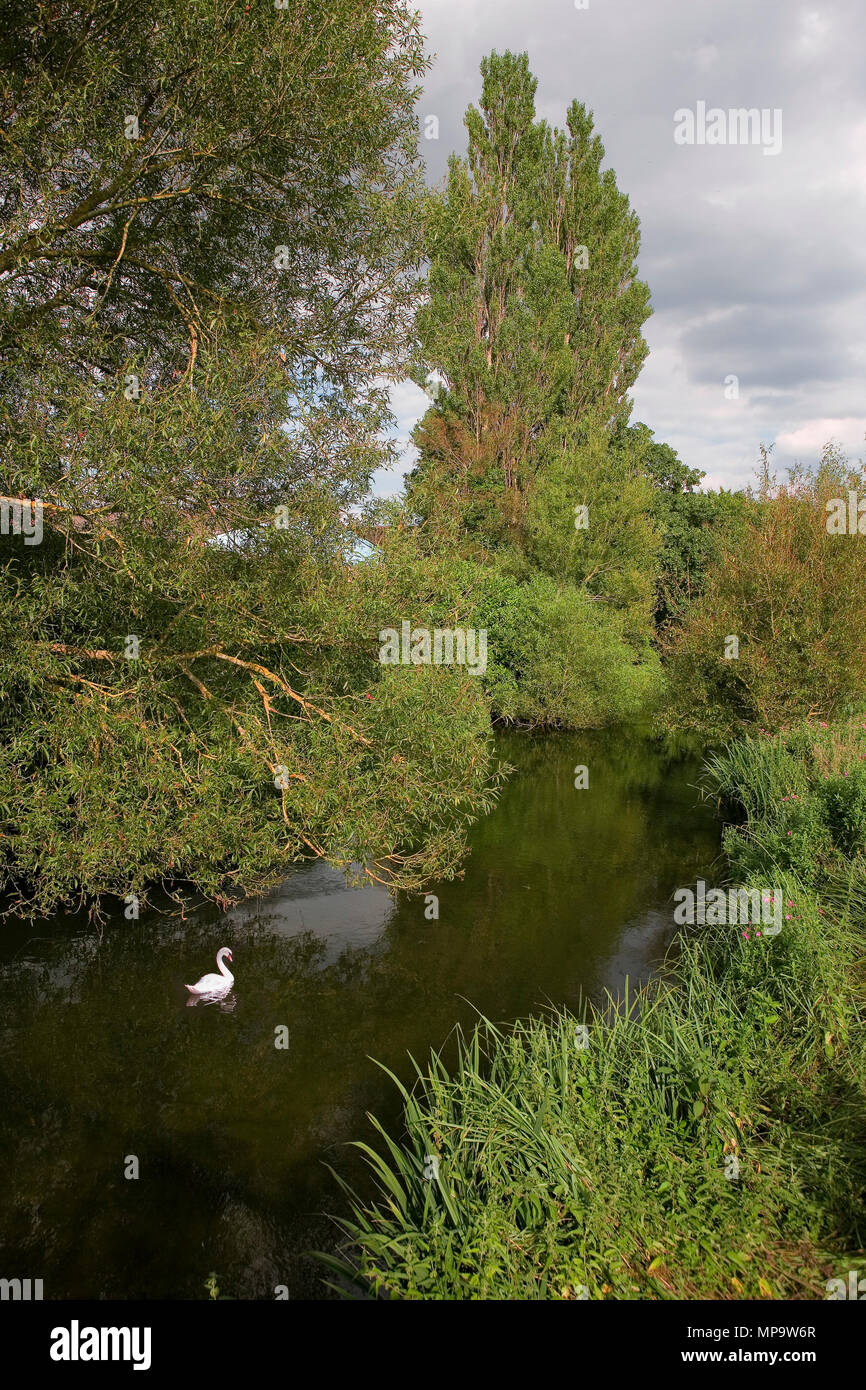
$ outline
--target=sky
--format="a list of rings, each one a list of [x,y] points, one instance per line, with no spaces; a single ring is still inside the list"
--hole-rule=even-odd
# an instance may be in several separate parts
[[[836,0],[815,4],[785,0],[416,0],[432,61],[418,109],[429,182],[442,179],[450,152],[466,153],[465,112],[480,97],[480,58],[493,49],[527,52],[537,82],[536,115],[562,127],[569,102],[576,98],[590,107],[611,168],[641,221],[640,277],[649,284],[654,312],[642,330],[651,350],[633,391],[632,421],[642,420],[689,465],[705,472],[704,487],[742,487],[752,480],[761,444],[771,446],[779,475],[796,462],[812,466],[829,439],[841,444],[853,462],[866,457],[866,8],[865,0]],[[698,112],[698,102],[710,109],[754,108],[767,112],[764,143],[676,143],[676,111]],[[377,475],[377,494],[397,493],[412,456],[408,433],[429,402],[413,383],[395,386],[391,399],[403,450],[401,468]],[[424,136],[428,116],[438,117],[438,140]]]

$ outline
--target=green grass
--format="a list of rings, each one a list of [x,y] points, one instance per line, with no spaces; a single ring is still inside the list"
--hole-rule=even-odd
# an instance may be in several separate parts
[[[705,784],[714,794],[739,801],[746,813],[746,824],[727,827],[723,842],[733,876],[742,879],[754,874],[792,874],[820,894],[824,908],[860,924],[866,923],[866,723],[859,717],[832,725],[807,723],[773,736],[748,737],[707,760]]]
[[[579,1021],[564,1011],[501,1029],[485,1018],[461,1041],[459,1063],[450,1072],[434,1054],[410,1092],[394,1077],[405,1105],[405,1133],[396,1141],[373,1119],[378,1147],[360,1145],[376,1179],[378,1198],[362,1202],[347,1189],[351,1211],[338,1221],[345,1241],[338,1256],[321,1256],[346,1286],[398,1299],[826,1298],[826,1280],[865,1266],[866,1129],[862,918],[843,901],[828,906],[818,890],[771,863],[755,864],[752,886],[781,886],[787,913],[778,937],[746,939],[738,927],[694,928],[684,934],[663,978],[629,1001],[585,1013],[588,1047],[580,1047]],[[718,789],[754,809],[744,832],[759,830],[781,784],[791,787],[785,753],[769,738],[714,763]],[[808,739],[801,737],[801,759],[817,766],[831,745],[806,759]],[[439,1158],[439,1178],[424,1177],[428,1154]]]

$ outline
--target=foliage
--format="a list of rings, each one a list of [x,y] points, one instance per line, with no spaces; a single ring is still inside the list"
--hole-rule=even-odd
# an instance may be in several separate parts
[[[293,0],[283,9],[199,0],[178,7],[167,0],[122,1],[109,9],[95,0],[20,0],[5,7],[0,88],[4,153],[0,182],[4,285],[0,348],[7,422],[54,399],[60,375],[109,382],[139,362],[150,386],[193,364],[197,349],[218,333],[271,330],[286,354],[286,384],[307,393],[316,379],[348,409],[356,396],[369,394],[375,373],[392,363],[408,328],[417,242],[407,257],[409,211],[419,187],[412,82],[425,68],[416,19],[400,0],[335,0],[325,16],[312,0]],[[287,267],[275,267],[276,249],[291,248]],[[138,120],[138,139],[126,138],[132,117]]]
[[[15,904],[42,911],[107,893],[144,896],[151,880],[187,881],[220,897],[265,885],[302,856],[321,856],[405,883],[453,870],[467,824],[490,805],[489,714],[480,690],[462,670],[384,668],[377,662],[378,628],[427,594],[419,568],[377,567],[378,594],[361,605],[350,511],[390,452],[380,439],[389,418],[385,380],[403,370],[419,260],[413,78],[424,66],[416,20],[399,0],[340,0],[327,11],[301,0],[282,10],[148,0],[143,5],[41,4],[13,9],[0,94],[8,164],[0,191],[4,277],[1,333],[3,491],[43,500],[45,538],[40,546],[4,534],[0,559],[0,622],[5,658],[0,678],[0,882]],[[138,140],[124,139],[125,113],[138,114]]]
[[[655,622],[660,627],[683,620],[688,607],[702,592],[707,567],[719,559],[723,537],[731,543],[742,530],[748,504],[745,493],[697,491],[705,474],[685,465],[670,446],[656,441],[645,424],[617,428],[610,452],[622,451],[638,458],[640,471],[651,484],[651,517],[663,540],[656,567]]]
[[[860,982],[866,902],[817,889],[781,868],[760,829],[772,819],[777,787],[799,786],[809,815],[833,829],[836,850],[853,866],[864,845],[866,795],[858,764],[807,789],[819,768],[832,768],[864,740],[852,727],[824,736],[814,729],[792,731],[788,745],[768,739],[734,747],[708,765],[708,785],[751,808],[747,837],[753,848],[746,884],[781,889],[787,908],[780,935],[763,939],[734,927],[686,931],[664,976],[633,999],[586,1010],[585,1029],[565,1011],[500,1029],[484,1018],[461,1044],[458,1065],[450,1072],[435,1053],[410,1092],[400,1084],[407,1133],[395,1142],[374,1119],[377,1145],[358,1144],[375,1180],[378,1196],[362,1202],[342,1183],[353,1210],[339,1221],[346,1241],[340,1254],[320,1258],[356,1289],[398,1299],[817,1299],[826,1297],[827,1278],[863,1270],[863,1206],[866,1172],[861,1139],[866,1065]]]
[[[448,869],[467,823],[489,804],[489,716],[480,688],[460,668],[385,668],[378,663],[378,631],[412,606],[423,580],[417,569],[355,566],[340,558],[350,542],[328,490],[292,485],[292,442],[280,429],[266,454],[268,490],[285,477],[286,515],[278,528],[247,497],[222,509],[227,539],[216,543],[203,521],[209,478],[187,493],[189,511],[173,502],[178,468],[173,403],[199,449],[228,438],[210,457],[234,456],[237,483],[247,459],[254,480],[259,458],[237,449],[228,380],[214,404],[186,391],[176,403],[168,391],[145,419],[113,400],[91,417],[87,441],[100,461],[100,495],[111,514],[87,507],[81,528],[74,479],[90,494],[88,471],[69,477],[45,543],[12,557],[0,575],[0,611],[5,649],[0,811],[9,877],[29,885],[40,909],[85,894],[141,892],[151,878],[189,879],[213,895],[251,887],[277,876],[301,855],[318,854],[340,863],[387,861],[401,882]],[[262,390],[272,368],[263,363]]]
[[[546,575],[536,574],[522,582],[502,571],[491,567],[479,596],[475,622],[490,629],[486,685],[495,715],[520,724],[584,728],[625,721],[637,716],[659,698],[662,685],[659,661],[647,642],[641,651],[628,644],[622,614],[573,584],[558,584]]]
[[[724,733],[745,724],[774,729],[812,714],[829,719],[852,710],[866,685],[866,634],[862,621],[862,595],[866,578],[866,547],[859,534],[829,534],[827,501],[847,497],[849,489],[864,491],[866,474],[829,445],[815,474],[795,471],[784,485],[768,477],[749,503],[746,524],[722,534],[718,560],[707,570],[702,596],[690,607],[686,622],[670,634],[667,650],[674,703],[671,716],[693,726]],[[739,658],[725,659],[726,638],[738,637]]]
[[[613,449],[606,431],[593,428],[580,443],[572,430],[570,438],[561,437],[554,460],[538,476],[528,496],[524,529],[524,550],[530,565],[560,582],[581,586],[597,604],[610,607],[628,640],[639,649],[645,645],[651,632],[649,621],[653,596],[653,578],[660,538],[652,523],[652,488],[642,473],[640,460],[633,452]],[[586,526],[580,525],[579,507],[586,507]],[[621,659],[627,662],[632,654],[624,651]]]
[[[725,847],[734,874],[749,875],[771,865],[781,873],[791,873],[835,904],[842,902],[849,913],[866,923],[866,747],[866,726],[860,717],[840,724],[804,723],[775,735],[748,736],[708,759],[706,783],[717,794],[744,805],[746,823],[726,828]]]
[[[571,104],[564,133],[535,120],[535,84],[526,55],[493,53],[482,61],[481,104],[467,111],[468,152],[450,161],[447,189],[428,201],[429,272],[427,301],[418,313],[419,379],[435,368],[441,390],[414,432],[420,460],[408,479],[408,507],[434,541],[455,546],[486,574],[477,624],[488,628],[492,657],[488,683],[495,714],[524,723],[585,726],[632,716],[657,688],[657,661],[649,649],[654,567],[659,538],[651,519],[651,488],[634,449],[612,447],[613,425],[628,417],[628,393],[646,353],[640,327],[649,313],[648,290],[635,276],[639,226],[611,171],[602,172],[603,147],[584,106]],[[577,524],[578,507],[588,507],[588,525]]]
[[[428,219],[430,251],[429,300],[417,317],[422,376],[434,368],[445,386],[415,431],[421,459],[410,479],[409,503],[423,518],[456,511],[469,535],[494,545],[511,544],[534,476],[561,453],[560,434],[628,416],[627,395],[647,351],[640,329],[649,312],[647,287],[635,278],[639,226],[611,171],[601,172],[604,149],[584,106],[572,102],[564,133],[534,119],[535,82],[526,55],[492,54],[483,60],[480,110],[470,106],[465,117],[470,142],[466,158],[451,157],[446,193],[431,196]]]

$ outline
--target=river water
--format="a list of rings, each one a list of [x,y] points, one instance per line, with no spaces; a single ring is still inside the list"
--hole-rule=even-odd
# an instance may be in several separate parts
[[[372,1112],[400,1131],[395,1087],[371,1059],[378,1059],[406,1081],[413,1075],[407,1053],[423,1060],[432,1046],[453,1053],[453,1028],[481,1011],[497,1022],[623,988],[657,970],[673,933],[672,891],[711,874],[720,844],[720,823],[694,789],[701,760],[632,729],[571,735],[500,735],[499,754],[516,769],[492,814],[474,828],[463,878],[429,887],[438,899],[438,920],[428,919],[424,895],[391,897],[381,888],[348,889],[341,875],[320,865],[298,871],[270,896],[224,914],[209,907],[184,921],[154,912],[133,923],[120,916],[96,932],[81,918],[0,924],[0,1067],[2,1071],[0,1277],[42,1278],[46,1298],[205,1298],[212,1274],[223,1297],[272,1299],[281,1284],[294,1299],[323,1296],[322,1272],[305,1252],[334,1246],[334,1227],[323,1213],[344,1210],[328,1162],[356,1183],[366,1177],[347,1142],[373,1137],[365,1113]],[[235,988],[224,1004],[189,1006],[184,984],[215,968],[214,955],[223,944],[234,951]],[[589,788],[574,788],[577,765],[588,767]]]

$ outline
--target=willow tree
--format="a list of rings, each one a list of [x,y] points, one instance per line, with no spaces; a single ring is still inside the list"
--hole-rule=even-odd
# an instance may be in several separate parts
[[[420,362],[444,384],[415,434],[421,457],[410,484],[413,503],[424,516],[456,506],[469,532],[494,542],[516,535],[537,476],[601,427],[609,430],[629,416],[628,394],[647,352],[640,328],[649,314],[648,289],[637,277],[638,221],[610,170],[601,171],[604,149],[585,106],[571,103],[564,132],[535,119],[535,83],[525,55],[493,54],[483,60],[481,105],[467,110],[468,151],[465,158],[451,157],[445,192],[431,196],[429,298],[418,319]]]
[[[378,565],[374,590],[350,563],[345,511],[363,496],[372,470],[386,462],[387,380],[402,374],[420,258],[414,80],[424,66],[416,20],[401,0],[290,0],[286,6],[174,0],[40,0],[6,7],[0,109],[5,162],[0,178],[1,494],[39,501],[45,529],[39,546],[14,533],[0,540],[0,819],[2,884],[39,909],[114,892],[137,912],[150,882],[188,879],[217,896],[263,884],[300,856],[317,855],[409,884],[452,867],[466,823],[488,803],[487,709],[472,677],[449,668],[384,668],[377,663],[379,629],[413,616],[421,581],[409,562]]]

